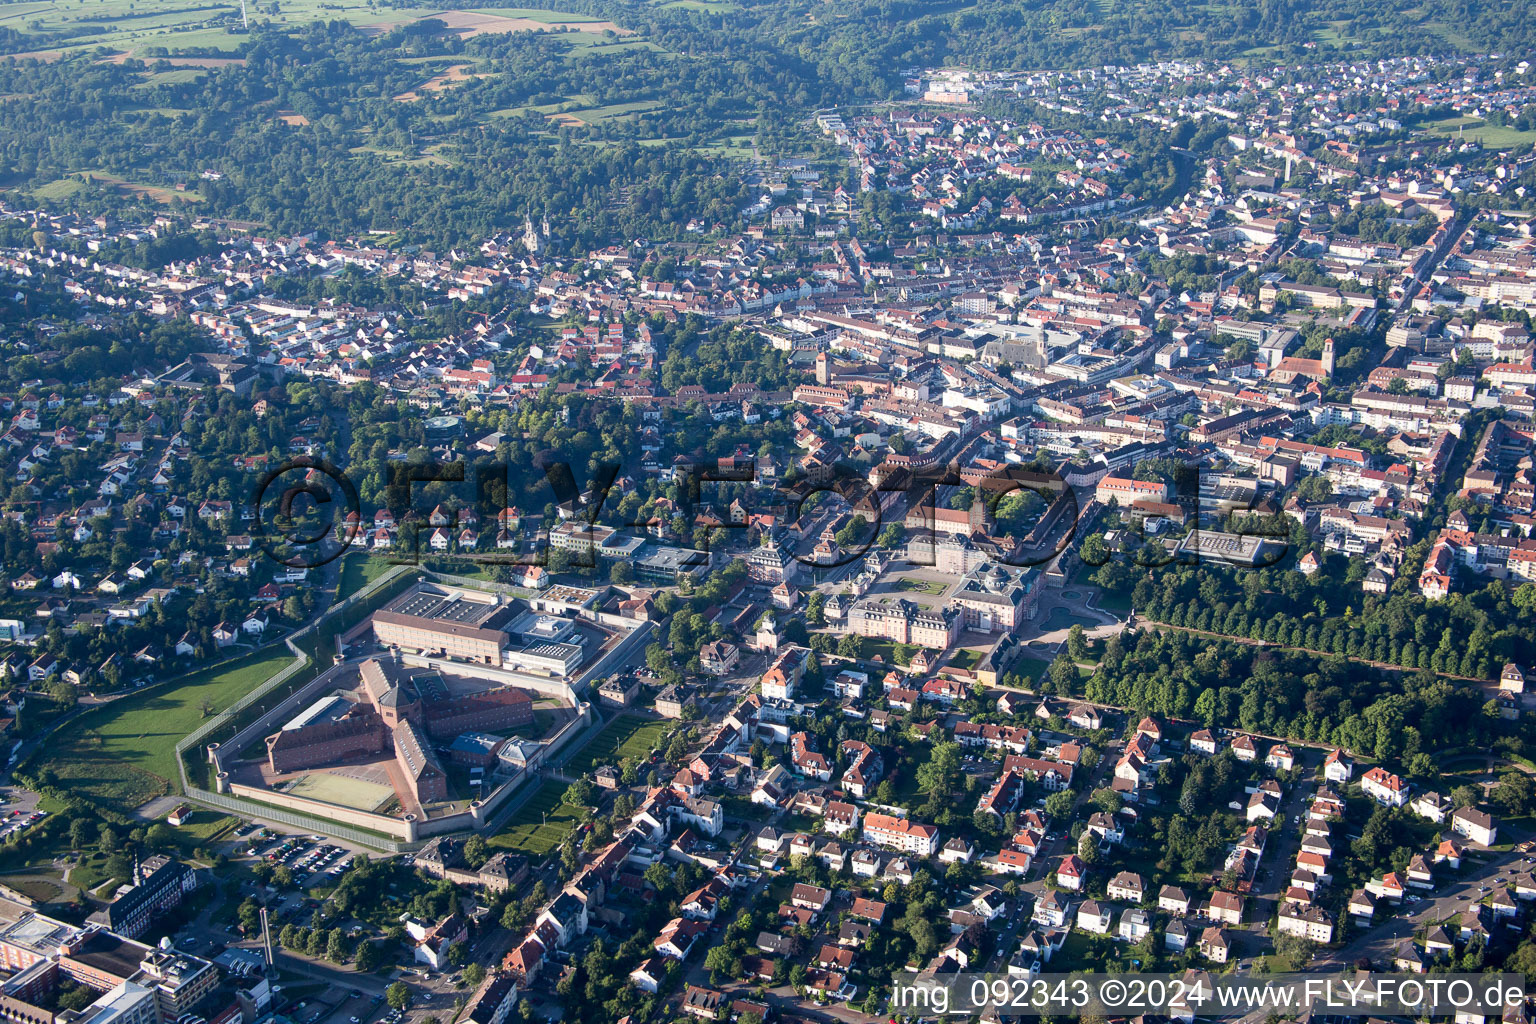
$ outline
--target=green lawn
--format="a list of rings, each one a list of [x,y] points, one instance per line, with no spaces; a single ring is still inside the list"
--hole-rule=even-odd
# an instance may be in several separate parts
[[[391,568],[391,564],[386,559],[373,557],[363,552],[352,552],[343,557],[338,599],[345,598],[358,591]]]
[[[172,780],[176,777],[174,745],[204,721],[204,703],[217,714],[293,660],[287,649],[280,647],[250,655],[223,667],[206,670],[166,689],[123,698],[68,723],[33,763],[50,768],[61,786],[80,796],[111,805],[123,813],[148,800],[173,791]]]
[[[229,834],[239,823],[239,819],[219,811],[196,808],[188,819],[180,826],[173,827],[178,843],[188,857],[197,847],[205,846],[210,842],[233,837]]]
[[[887,667],[906,666],[921,648],[897,643],[888,639],[864,637],[862,648],[862,657],[866,660],[872,660],[879,656]]]
[[[903,592],[915,592],[938,596],[944,593],[946,586],[936,581],[923,580],[911,577],[903,577],[897,580],[896,589]]]
[[[107,856],[98,851],[83,852],[80,859],[70,871],[69,882],[86,893],[96,889],[112,879],[106,869]],[[125,877],[117,881],[127,881]]]
[[[1522,131],[1513,127],[1496,126],[1476,117],[1453,117],[1425,125],[1429,130],[1444,137],[1461,137],[1491,148],[1511,148],[1536,142],[1536,132]]]
[[[61,200],[68,199],[84,189],[84,183],[77,178],[69,177],[50,182],[33,190],[32,194],[34,198],[42,200]]]
[[[985,652],[968,649],[958,649],[949,660],[948,665],[959,670],[972,670],[982,659]]]
[[[583,774],[605,764],[616,766],[625,758],[646,758],[671,723],[664,720],[655,721],[621,714],[611,722],[566,764],[567,774],[577,775]]]
[[[575,828],[586,809],[565,800],[569,788],[556,782],[543,781],[536,792],[529,797],[504,829],[488,842],[493,848],[514,850],[537,855],[545,855],[559,847],[565,836]]]

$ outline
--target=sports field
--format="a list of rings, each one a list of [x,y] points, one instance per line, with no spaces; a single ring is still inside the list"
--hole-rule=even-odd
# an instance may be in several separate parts
[[[369,812],[377,811],[396,797],[392,787],[386,785],[324,772],[312,772],[301,777],[290,785],[286,791],[290,795],[303,797],[341,806]]]

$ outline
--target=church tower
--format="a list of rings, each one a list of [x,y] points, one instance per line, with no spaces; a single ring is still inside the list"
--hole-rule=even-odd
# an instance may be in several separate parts
[[[1334,339],[1330,337],[1326,339],[1323,349],[1321,361],[1322,367],[1325,375],[1331,378],[1335,372],[1335,354]]]
[[[823,386],[829,385],[831,381],[831,361],[826,353],[821,353],[816,356],[815,371],[815,378],[818,385]]]

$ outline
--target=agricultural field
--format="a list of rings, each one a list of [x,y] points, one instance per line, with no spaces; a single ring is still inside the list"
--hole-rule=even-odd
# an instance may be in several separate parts
[[[34,759],[34,766],[50,768],[60,787],[82,797],[126,811],[156,797],[171,793],[176,772],[174,746],[208,716],[224,709],[293,660],[286,648],[278,647],[194,674],[166,688],[124,697],[82,715],[61,730],[62,734]]]
[[[665,104],[655,99],[643,99],[611,104],[598,104],[593,97],[584,94],[568,97],[559,102],[500,109],[490,112],[490,117],[501,118],[529,114],[539,114],[554,123],[580,127],[595,125],[633,115],[640,115],[663,108]],[[750,146],[750,136],[746,141]],[[655,140],[659,143],[667,140]]]
[[[36,198],[44,200],[66,200],[83,190],[86,186],[77,178],[72,177],[55,180],[33,190],[32,194]]]
[[[30,193],[34,198],[44,200],[62,200],[70,198],[91,185],[110,189],[129,195],[148,199],[162,206],[168,206],[178,200],[189,203],[203,202],[203,197],[197,190],[189,187],[175,189],[128,180],[116,175],[98,170],[76,172],[33,189]]]
[[[664,8],[674,8],[698,11],[710,13],[729,13],[739,10],[739,5],[728,0],[664,0],[658,5]]]
[[[118,51],[117,60],[130,56],[148,58],[170,51],[198,48],[226,53],[226,61],[236,59],[246,36],[241,28],[241,4],[220,1],[196,3],[167,0],[64,0],[58,3],[21,3],[0,7],[0,26],[38,35],[43,45],[21,54],[52,60],[83,49],[102,47]],[[354,0],[264,0],[259,4],[249,0],[246,13],[252,22],[299,26],[315,20],[343,20],[377,34],[429,17],[442,21],[448,31],[462,38],[484,33],[569,30],[596,42],[631,33],[611,21],[564,12],[512,7],[438,10],[382,7]],[[186,66],[211,67],[219,58],[182,58]]]
[[[159,85],[168,85],[195,81],[207,75],[206,69],[194,67],[177,67],[172,70],[160,72],[151,72],[140,82],[133,86],[134,89],[144,89]]]

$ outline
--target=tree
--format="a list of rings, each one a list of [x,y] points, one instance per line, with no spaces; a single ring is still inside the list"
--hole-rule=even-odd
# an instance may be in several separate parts
[[[145,844],[153,850],[166,850],[174,845],[176,836],[175,831],[168,825],[162,822],[158,822],[148,828],[145,835]]]
[[[58,997],[58,1004],[61,1009],[76,1011],[82,1011],[97,999],[97,993],[85,985],[75,985],[61,991]]]
[[[959,745],[951,742],[940,742],[933,746],[928,761],[917,769],[916,778],[919,789],[930,795],[931,800],[942,801],[952,793],[956,786],[961,770],[961,754]]]
[[[862,542],[869,525],[864,516],[855,514],[845,525],[834,534],[834,541],[845,551],[853,548]]]
[[[710,972],[712,983],[717,984],[733,974],[737,968],[738,960],[730,951],[728,947],[721,945],[716,945],[709,950],[705,957],[704,966]]]
[[[1069,631],[1067,642],[1067,649],[1069,654],[1074,661],[1085,661],[1089,654],[1085,631],[1081,623],[1074,623]]]
[[[68,831],[71,850],[78,851],[83,849],[89,840],[90,830],[90,823],[86,818],[78,817],[71,820]]]
[[[1065,654],[1060,654],[1052,663],[1049,670],[1051,680],[1058,694],[1070,694],[1079,677],[1077,667],[1070,657]]]
[[[1045,811],[1050,818],[1064,820],[1071,814],[1074,802],[1074,797],[1070,790],[1062,790],[1051,794],[1046,799]]]
[[[485,976],[485,969],[480,963],[471,963],[464,968],[463,977],[467,986],[472,989],[477,989],[484,980]]]
[[[409,1005],[411,996],[409,988],[402,982],[396,981],[387,988],[385,994],[387,1005],[396,1010],[403,1010]]]
[[[826,598],[822,592],[814,591],[807,597],[806,620],[812,627],[820,627],[825,625],[825,619],[823,610]]]
[[[1511,601],[1526,617],[1536,616],[1536,583],[1525,583],[1516,588],[1511,597]]]
[[[465,860],[469,867],[478,870],[490,857],[489,847],[483,836],[473,835],[465,842],[462,853]]]
[[[246,934],[253,934],[260,928],[260,905],[252,898],[248,898],[241,903],[238,909],[238,915],[241,926]]]
[[[1193,710],[1194,716],[1198,719],[1208,728],[1214,727],[1217,709],[1217,695],[1215,689],[1204,689],[1196,699]]]
[[[1536,802],[1536,786],[1529,775],[1517,769],[1508,769],[1500,776],[1499,781],[1490,794],[1491,801],[1508,815],[1519,816],[1526,814]]]
[[[339,964],[345,962],[347,955],[347,948],[345,944],[343,932],[340,928],[332,928],[328,934],[325,957],[332,962]]]
[[[355,953],[355,968],[358,972],[367,973],[377,970],[381,962],[381,955],[377,944],[365,938],[358,943]]]

